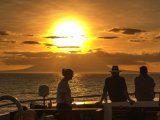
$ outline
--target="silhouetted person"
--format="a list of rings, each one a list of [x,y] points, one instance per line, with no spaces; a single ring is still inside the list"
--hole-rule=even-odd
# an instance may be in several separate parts
[[[57,110],[70,110],[72,109],[71,105],[73,100],[71,96],[71,91],[69,86],[68,81],[72,79],[74,73],[73,72],[71,69],[63,69],[62,71],[62,75],[64,76],[63,78],[58,85],[57,92],[57,100],[56,98],[57,106]]]
[[[128,94],[127,89],[126,83],[124,78],[120,76],[119,77],[119,72],[121,72],[118,67],[119,66],[112,66],[112,70],[110,71],[112,75],[110,77],[106,78],[104,87],[102,96],[100,102],[101,104],[104,98],[105,99],[108,92],[109,97],[112,102],[120,102],[127,101],[127,99],[130,103],[131,104],[135,103],[133,102],[135,101],[131,100]]]
[[[155,95],[154,91],[155,83],[153,78],[148,75],[148,70],[146,66],[141,66],[140,69],[140,75],[137,77],[136,77],[134,81],[135,85],[135,96],[138,102],[139,101],[152,101],[154,99]]]

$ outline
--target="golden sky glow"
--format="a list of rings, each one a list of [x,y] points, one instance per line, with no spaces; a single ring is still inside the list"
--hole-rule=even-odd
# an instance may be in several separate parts
[[[147,65],[153,71],[160,71],[160,67],[156,67],[160,64],[160,22],[160,0],[134,0],[130,1],[126,0],[83,0],[37,0],[15,0],[0,0],[0,12],[1,16],[0,23],[0,63],[1,67],[0,70],[13,69],[11,66],[18,69],[30,66],[34,66],[38,67],[45,63],[51,63],[55,61],[55,65],[53,68],[61,68],[67,60],[71,62],[69,67],[73,67],[79,70],[82,66],[87,67],[82,70],[91,71],[89,70],[106,71],[106,66],[113,65],[119,65],[126,69],[136,70],[141,65]],[[41,70],[47,70],[51,66],[47,67]],[[75,57],[76,61],[70,61]],[[62,66],[55,66],[58,64]]]

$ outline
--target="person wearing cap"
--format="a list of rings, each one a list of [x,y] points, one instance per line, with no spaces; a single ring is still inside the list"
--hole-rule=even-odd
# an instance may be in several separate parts
[[[72,78],[74,73],[73,74],[73,70],[69,69],[62,69],[62,71],[63,79],[59,82],[57,90],[57,96],[56,100],[57,104],[57,108],[58,112],[60,110],[70,110],[72,109],[72,105],[71,107],[73,100],[71,96],[71,91],[69,86],[69,82],[68,84],[69,80],[73,79]]]
[[[154,99],[155,95],[154,90],[155,84],[154,79],[150,76],[148,74],[148,70],[146,66],[141,66],[140,69],[140,74],[139,76],[135,78],[134,82],[135,86],[135,96],[138,102],[139,101],[152,101]]]
[[[106,78],[104,87],[103,92],[101,99],[99,103],[103,103],[101,102],[108,97],[106,97],[107,95],[107,93],[109,97],[112,102],[120,102],[129,101],[130,104],[132,104],[135,102],[131,99],[130,98],[127,91],[127,87],[124,77],[122,77],[118,74],[122,71],[120,71],[118,66],[112,66],[111,75],[110,77]]]

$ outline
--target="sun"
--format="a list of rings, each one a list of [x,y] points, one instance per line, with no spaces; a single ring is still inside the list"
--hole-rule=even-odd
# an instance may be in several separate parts
[[[58,46],[77,46],[81,47],[81,46],[83,43],[85,39],[85,37],[84,37],[86,33],[85,34],[85,29],[83,25],[79,22],[74,20],[65,20],[63,21],[62,21],[56,25],[56,26],[53,33],[57,38],[58,39],[54,39],[55,44]]]
[[[54,34],[58,36],[64,36],[71,37],[75,37],[84,35],[84,31],[80,24],[75,22],[76,21],[64,21],[66,22],[62,23],[56,27],[55,32]]]

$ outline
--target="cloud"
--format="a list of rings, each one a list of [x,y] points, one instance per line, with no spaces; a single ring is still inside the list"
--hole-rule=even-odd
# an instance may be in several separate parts
[[[47,61],[47,59],[51,58],[48,56],[52,56],[53,58],[53,53],[49,52],[40,52],[36,53],[32,52],[5,52],[3,53],[7,56],[1,57],[1,60],[8,65],[35,65],[42,62],[43,61]]]
[[[108,39],[115,39],[120,37],[114,36],[102,36],[104,37],[99,37],[97,38]]]
[[[40,71],[40,70],[44,71],[51,70],[51,71],[55,70],[59,70],[65,67],[66,68],[74,68],[74,70],[79,71],[106,71],[107,66],[110,65],[145,65],[149,63],[160,62],[160,53],[142,54],[141,55],[135,54],[118,53],[112,54],[114,53],[109,53],[101,51],[94,52],[90,53],[83,54],[75,51],[76,52],[72,51],[69,54],[65,53],[42,52],[4,52],[5,56],[1,57],[1,61],[8,65],[32,65],[33,67],[29,69],[32,70],[36,70]]]
[[[17,42],[13,40],[1,39],[0,39],[0,43],[15,43]]]
[[[3,36],[18,35],[22,35],[21,34],[9,31],[0,31],[0,35]]]
[[[36,35],[32,34],[28,34],[18,33],[11,31],[5,30],[7,31],[0,31],[0,35],[3,36],[25,36],[32,37]]]
[[[103,51],[103,49],[101,48],[96,48],[92,50],[100,51]]]
[[[144,65],[148,63],[149,62],[160,62],[160,53],[143,54],[139,55],[137,54],[133,54],[119,53],[114,53],[116,54],[108,53],[103,51],[99,51],[95,53],[90,54],[92,55],[93,54],[97,57],[103,61],[105,61],[106,64],[113,65],[117,64],[118,65]],[[89,58],[89,55],[88,56]]]
[[[160,39],[160,35],[156,35],[158,36],[155,36],[155,39]]]
[[[0,31],[0,35],[10,35],[10,32],[8,31]]]
[[[39,58],[40,57],[44,57],[45,58],[47,56],[54,54],[53,52],[4,52],[4,54],[9,55],[13,56],[11,55],[16,56],[30,57],[35,57]]]
[[[32,34],[28,34],[25,36],[30,36],[31,37],[36,36]]]
[[[75,53],[73,54],[77,53],[75,54],[80,53],[81,53],[81,51],[68,51],[71,53]]]
[[[56,46],[54,44],[46,43],[44,43],[45,46],[50,47]]]
[[[80,46],[57,46],[57,48],[80,48]]]
[[[45,38],[53,39],[62,38],[68,38],[65,36],[46,36]]]
[[[39,44],[39,42],[35,41],[23,41],[22,44]]]
[[[157,35],[156,38],[155,36],[153,41],[156,42],[160,42],[160,35]]]
[[[94,48],[96,49],[92,49],[88,50],[89,53],[98,52],[99,51],[103,51],[103,48]]]
[[[136,43],[145,42],[146,40],[134,39],[128,41]]]
[[[103,71],[107,71],[107,66],[114,65],[139,65],[139,66],[143,65],[147,65],[147,64],[160,62],[160,53],[140,54],[141,55],[136,54],[116,53],[108,53],[103,51],[99,51],[90,53],[82,54],[81,52],[71,51],[70,52],[69,54],[65,53],[42,52],[5,52],[3,57],[2,55],[0,59],[4,64],[11,65],[29,65],[33,67],[27,69],[27,70],[32,71],[41,71],[39,72],[47,71],[51,72],[55,71],[59,71],[63,68],[73,68],[73,70],[78,71],[86,72]]]
[[[119,33],[119,32],[124,34],[131,35],[139,33],[146,32],[146,31],[140,29],[130,28],[112,28],[112,29],[108,31],[113,32]]]
[[[9,64],[36,64],[42,60],[42,62],[46,62],[48,58],[49,59],[58,59],[58,56],[62,56],[66,58],[66,59],[75,60],[84,63],[89,63],[86,61],[95,61],[96,64],[98,60],[99,61],[104,62],[104,65],[111,65],[115,64],[122,65],[138,65],[145,64],[148,62],[160,62],[160,53],[143,54],[139,55],[135,54],[117,53],[111,54],[113,53],[109,53],[102,51],[97,51],[97,52],[82,54],[81,53],[77,54],[56,53],[50,52],[4,52],[5,55],[6,53],[6,57],[2,58],[4,62],[8,63]],[[76,61],[72,61],[73,63]],[[28,62],[25,62],[26,61]]]

